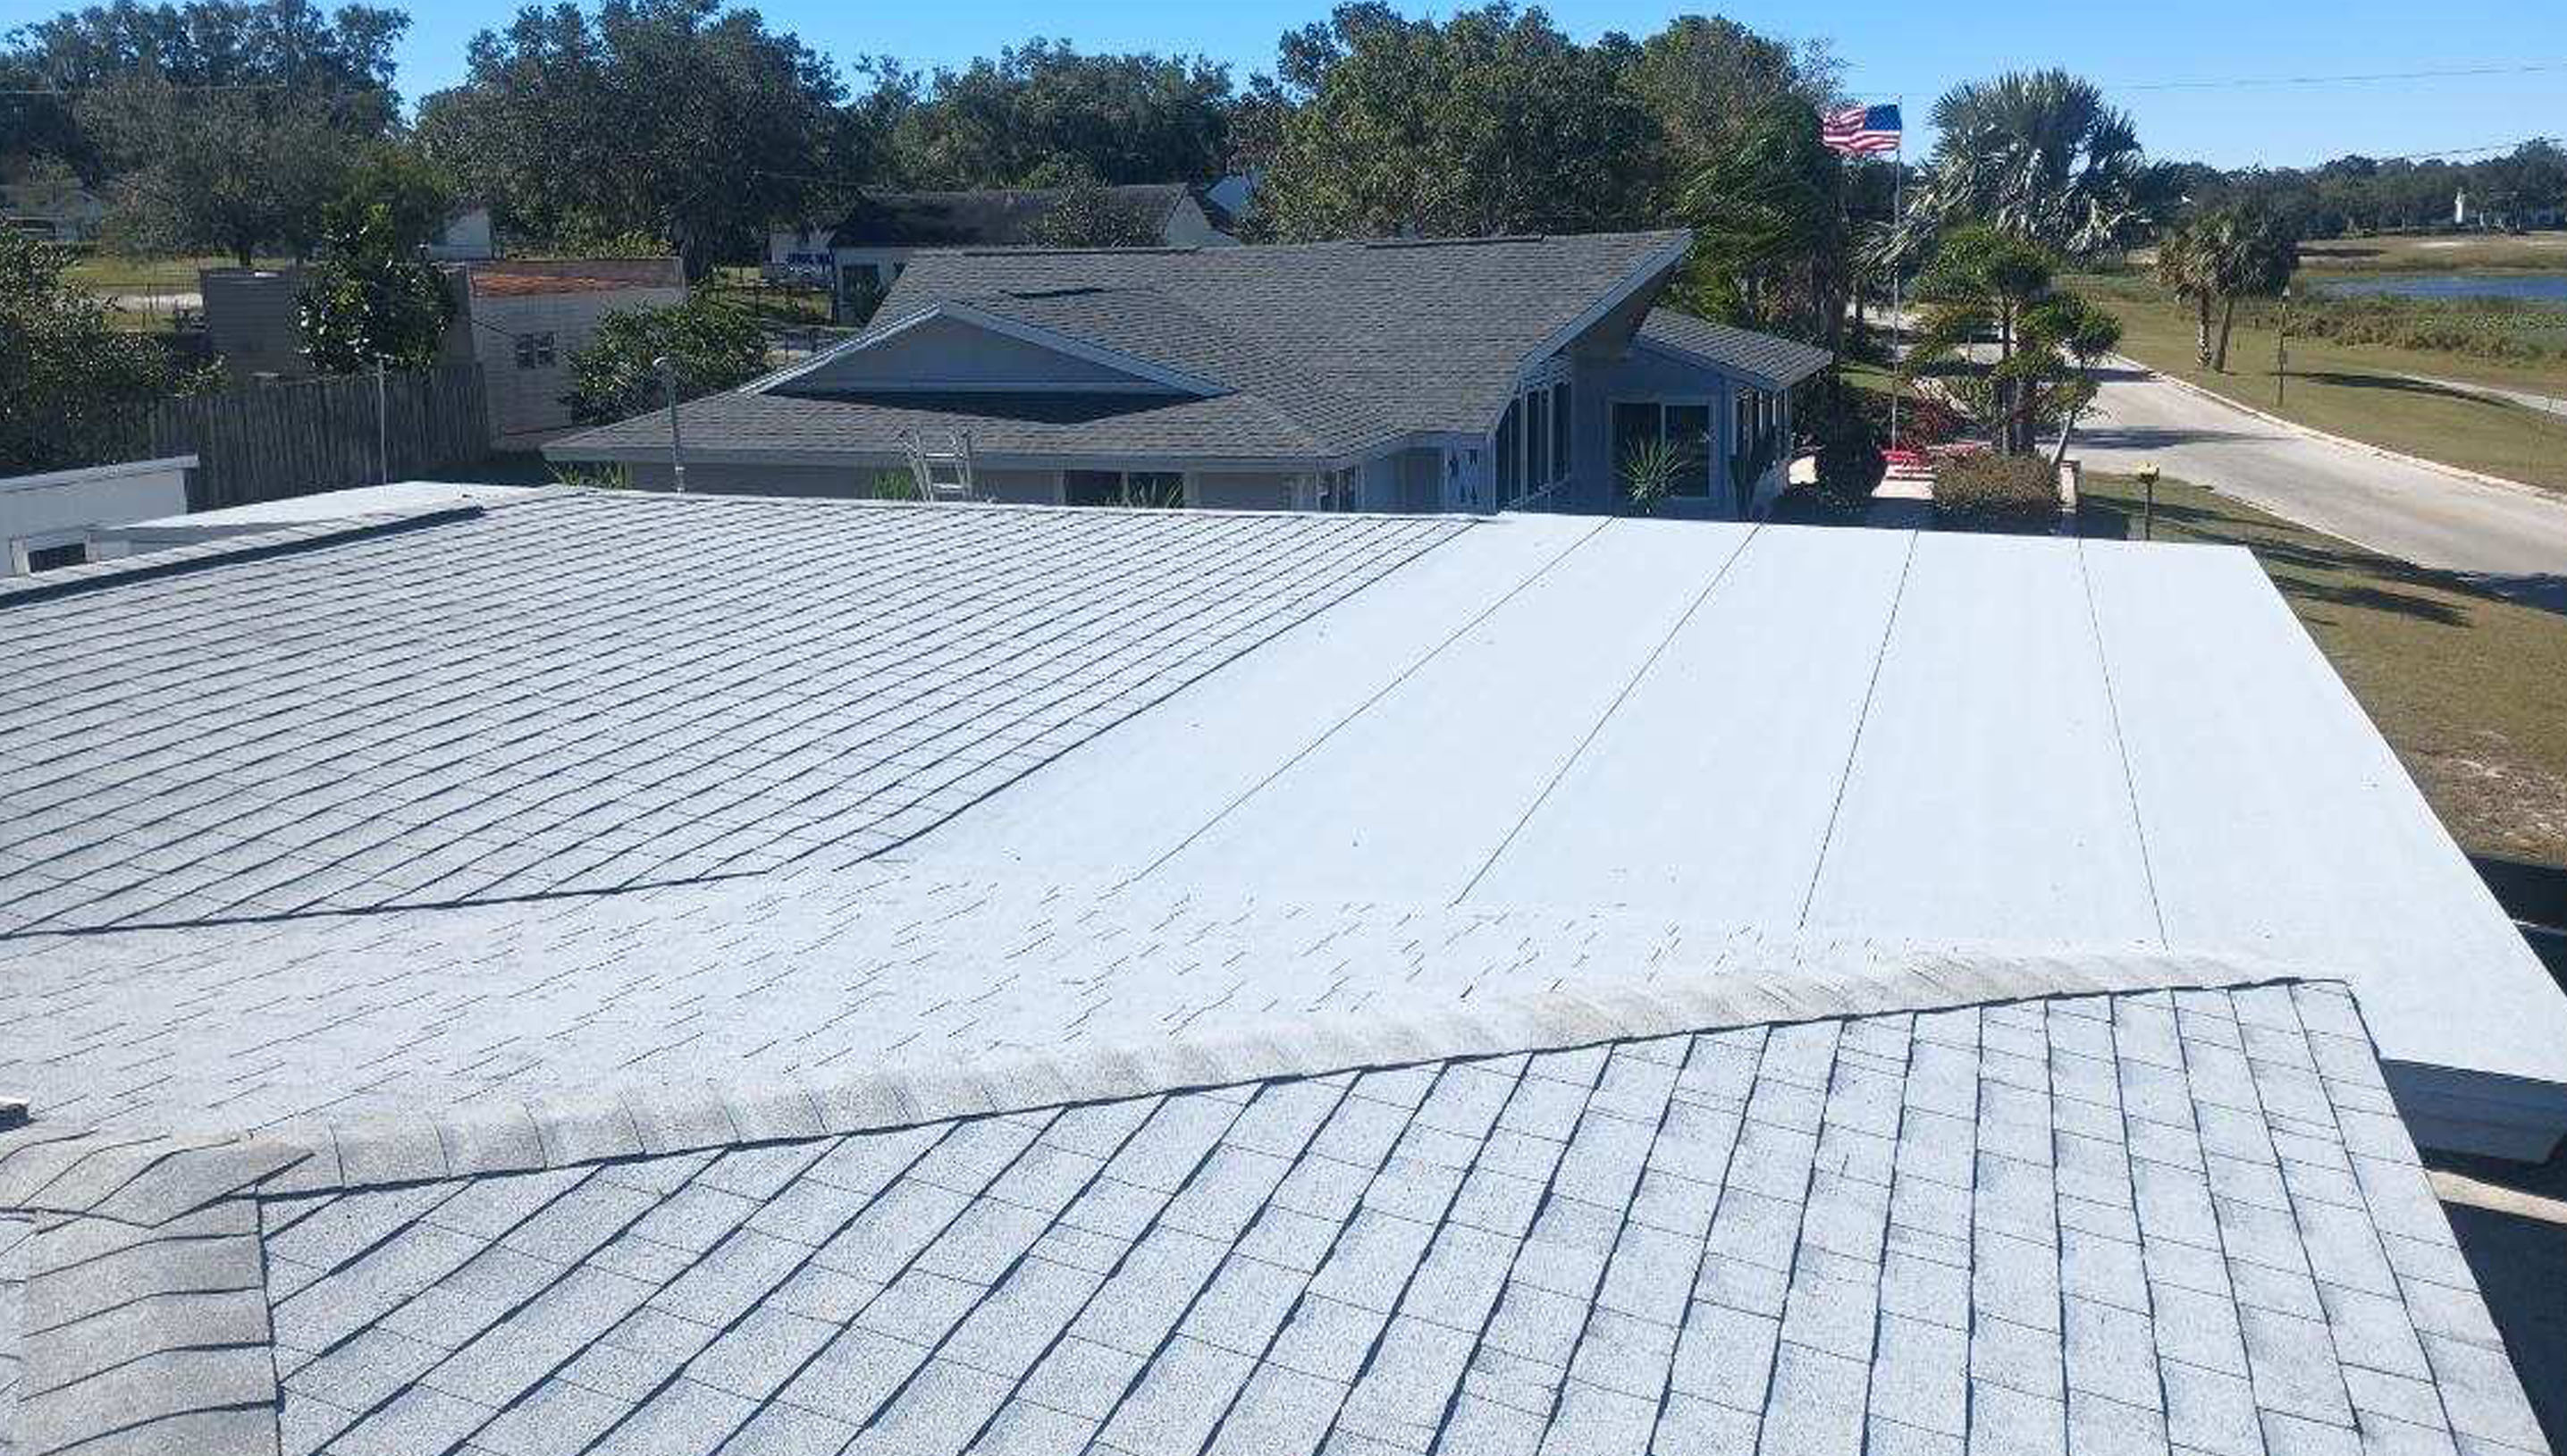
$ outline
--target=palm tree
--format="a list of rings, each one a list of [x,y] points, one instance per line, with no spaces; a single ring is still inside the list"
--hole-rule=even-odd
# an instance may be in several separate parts
[[[2054,286],[2056,255],[2041,245],[1985,224],[1974,224],[1946,234],[1919,281],[1918,298],[1924,309],[1917,344],[1901,368],[1910,377],[1925,369],[1956,364],[1962,378],[1985,394],[1991,444],[2000,455],[2032,454],[2036,428],[2043,419],[2059,419],[2062,433],[2052,462],[2063,457],[2076,425],[2095,395],[2094,366],[2120,342],[2120,322],[2079,295]],[[1980,340],[1993,340],[1995,360],[1988,362]]]
[[[2237,300],[2242,297],[2272,297],[2284,291],[2296,267],[2297,240],[2276,216],[2260,209],[2229,209],[2212,218],[2202,242],[2211,279],[2221,299],[2221,318],[2210,367],[2224,374]]]
[[[2211,301],[2217,285],[2208,263],[2209,253],[2197,223],[2190,223],[2164,231],[2156,245],[2153,270],[2159,282],[2195,307],[2197,363],[2207,368],[2211,361]]]
[[[1930,112],[1939,137],[1921,209],[1938,224],[1973,218],[2078,258],[2128,245],[2146,225],[2152,174],[2129,116],[2107,105],[2096,85],[2059,70],[2006,73],[1992,81],[1966,83],[1944,93]]]
[[[1695,234],[1694,258],[1678,290],[1695,311],[1745,326],[1784,330],[1836,349],[1841,341],[1854,267],[1841,161],[1820,141],[1817,116],[1799,101],[1781,100],[1766,105],[1744,129],[1740,145],[1717,154],[1688,185],[1682,197],[1683,215]]]

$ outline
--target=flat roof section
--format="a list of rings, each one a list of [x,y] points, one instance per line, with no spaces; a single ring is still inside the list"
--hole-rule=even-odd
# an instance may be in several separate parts
[[[2520,1154],[2567,1131],[2567,1004],[2249,554],[2242,550],[1941,534],[1514,517],[1484,524],[1256,659],[1217,675],[902,849],[925,862],[1042,865],[1112,880],[1215,884],[1279,896],[1609,910],[1782,932],[2234,953],[2327,968],[2353,982],[2424,1137]]]

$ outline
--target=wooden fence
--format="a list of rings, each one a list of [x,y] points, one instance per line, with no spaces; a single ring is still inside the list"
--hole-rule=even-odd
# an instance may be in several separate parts
[[[336,376],[258,384],[158,403],[137,412],[119,432],[118,451],[127,459],[194,453],[199,460],[189,508],[208,509],[411,477],[479,462],[489,453],[485,401],[479,365],[464,363],[404,374],[372,375]]]

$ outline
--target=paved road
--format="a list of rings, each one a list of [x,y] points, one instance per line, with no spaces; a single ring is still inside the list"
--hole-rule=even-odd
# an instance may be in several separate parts
[[[2567,395],[2551,395],[2462,381],[2458,381],[2412,374],[2399,377],[2448,390],[2487,397],[2516,404],[2526,408],[2567,417]]]
[[[2126,471],[2154,460],[2166,475],[2205,485],[2282,516],[2419,565],[2465,574],[2507,594],[2567,612],[2567,496],[2491,485],[2298,434],[2136,369],[2111,371],[2076,449],[2091,469]]]

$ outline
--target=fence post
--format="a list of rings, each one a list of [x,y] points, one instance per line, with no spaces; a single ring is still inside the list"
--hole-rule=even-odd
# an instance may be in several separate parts
[[[379,484],[388,484],[390,475],[389,454],[389,433],[388,426],[385,360],[379,356],[375,367],[375,391],[377,408]]]

